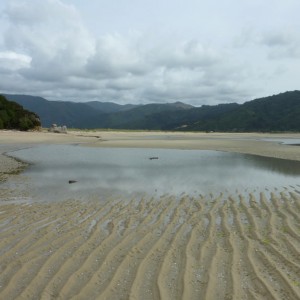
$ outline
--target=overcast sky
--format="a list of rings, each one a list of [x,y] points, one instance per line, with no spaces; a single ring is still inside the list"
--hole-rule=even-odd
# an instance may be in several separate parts
[[[121,104],[130,103],[170,102],[181,101],[195,105],[235,102],[242,102],[287,91],[300,89],[300,0],[115,0],[0,0],[0,92],[36,95],[52,100],[85,101],[93,100],[117,102]]]

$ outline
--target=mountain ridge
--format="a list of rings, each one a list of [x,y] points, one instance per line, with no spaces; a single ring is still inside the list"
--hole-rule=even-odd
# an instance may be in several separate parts
[[[25,95],[15,95],[5,94],[9,100],[13,100],[22,105],[27,109],[34,112],[39,116],[44,127],[48,127],[55,123],[81,129],[105,128],[120,129],[160,130],[193,131],[223,131],[238,132],[261,131],[300,131],[300,91],[296,90],[256,99],[245,102],[242,104],[232,103],[213,105],[204,105],[197,107],[181,102],[165,103],[164,104],[156,103],[141,105],[128,104],[122,105],[116,103],[92,101],[83,103],[60,101],[50,101],[40,97]]]

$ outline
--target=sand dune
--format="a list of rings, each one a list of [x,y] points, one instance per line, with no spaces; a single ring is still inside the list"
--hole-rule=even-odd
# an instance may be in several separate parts
[[[190,198],[187,194],[177,198],[165,196],[159,199],[138,198],[125,201],[121,199],[109,199],[104,203],[92,200],[85,202],[64,201],[60,203],[2,204],[0,214],[0,247],[1,251],[0,290],[1,299],[300,299],[300,185],[280,191],[262,191],[259,197],[242,191],[232,195],[223,194]]]

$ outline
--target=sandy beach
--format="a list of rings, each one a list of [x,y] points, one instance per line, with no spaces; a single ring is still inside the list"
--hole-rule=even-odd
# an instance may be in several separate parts
[[[113,196],[104,199],[91,198],[81,201],[66,198],[54,203],[19,201],[13,201],[17,197],[30,198],[30,186],[18,190],[18,183],[26,180],[20,172],[27,165],[7,156],[5,152],[42,144],[81,144],[86,147],[155,148],[213,150],[251,154],[300,161],[300,147],[272,142],[265,139],[300,139],[300,134],[271,134],[185,133],[159,132],[71,131],[67,134],[58,134],[43,132],[0,131],[0,182],[9,179],[15,182],[14,189],[0,188],[0,299],[189,299],[300,299],[300,184],[281,187],[270,190],[266,188],[255,192],[247,189],[193,196],[186,193],[178,197],[164,195],[157,199],[149,195],[127,199]]]

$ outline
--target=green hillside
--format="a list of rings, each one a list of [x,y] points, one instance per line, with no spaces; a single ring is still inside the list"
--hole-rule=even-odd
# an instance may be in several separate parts
[[[20,105],[17,103],[12,101],[8,101],[4,96],[0,95],[0,129],[16,129],[25,131],[31,129],[41,126],[39,118],[36,114],[26,110]]]
[[[263,131],[269,132],[276,131],[300,131],[300,91],[292,91],[250,101],[238,106],[230,112],[223,113],[218,116],[213,116],[206,119],[200,118],[195,122],[190,122],[184,130],[217,131],[236,131],[240,132]]]

